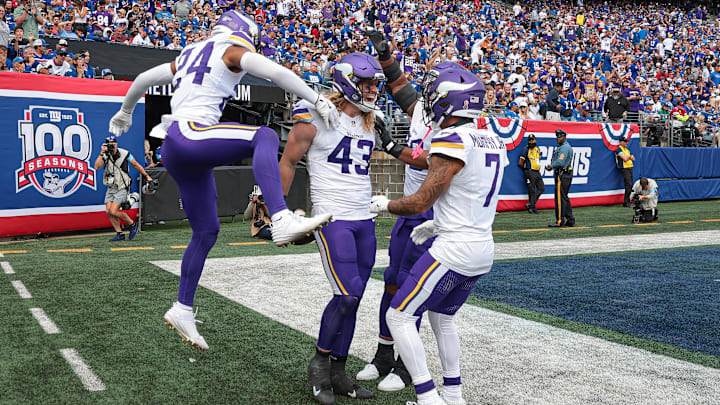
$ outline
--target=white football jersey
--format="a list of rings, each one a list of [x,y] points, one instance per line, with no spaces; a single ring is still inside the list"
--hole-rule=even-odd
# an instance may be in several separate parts
[[[313,216],[325,213],[332,213],[334,218],[340,220],[360,220],[372,218],[376,215],[368,211],[371,198],[371,181],[369,173],[370,160],[375,142],[374,129],[369,130],[363,129],[363,115],[353,118],[340,111],[340,126],[336,129],[329,129],[320,117],[312,104],[302,100],[296,104],[292,118],[294,123],[301,122],[310,123],[316,127],[317,132],[307,153],[307,166],[310,179],[310,187]],[[375,115],[383,116],[376,110]]]
[[[414,150],[417,145],[421,142],[427,133],[429,128],[424,124],[423,117],[422,99],[418,99],[415,105],[406,142],[409,147]],[[405,170],[405,174],[404,187],[403,191],[405,196],[411,195],[417,192],[418,189],[425,179],[427,173],[427,169],[421,169],[406,165]],[[422,147],[425,151],[430,149],[430,144],[432,133],[424,141]]]
[[[242,46],[255,53],[254,45],[240,36],[223,33],[218,33],[205,40],[188,45],[175,60],[176,72],[173,78],[174,93],[171,99],[171,119],[192,121],[207,125],[216,124],[219,120],[226,102],[236,94],[238,84],[245,72],[234,73],[227,66],[222,58],[227,48],[233,45]]]
[[[478,130],[473,122],[461,126],[445,128],[433,134],[430,151],[430,155],[439,154],[462,160],[465,166],[454,175],[448,188],[434,204],[434,221],[437,237],[429,251],[438,261],[461,274],[471,276],[482,274],[488,272],[492,263],[492,253],[489,257],[487,251],[493,244],[492,230],[504,169],[509,163],[505,145],[501,137],[489,130]]]

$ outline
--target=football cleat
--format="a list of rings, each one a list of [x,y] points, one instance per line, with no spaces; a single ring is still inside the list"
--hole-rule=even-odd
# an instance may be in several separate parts
[[[356,399],[369,399],[373,398],[372,392],[354,382],[345,374],[341,373],[342,374],[336,374],[331,376],[332,388],[334,394],[347,396]]]
[[[378,385],[378,390],[387,392],[400,391],[412,383],[412,379],[403,362],[402,358],[398,357],[396,364],[391,373],[388,374]]]
[[[444,395],[443,391],[440,395],[447,405],[467,405],[467,402],[463,399],[462,398],[458,399],[449,399]]]
[[[394,349],[393,345],[388,345],[378,344],[378,348],[372,362],[368,364],[356,375],[356,379],[360,381],[372,381],[391,372],[395,366]]]
[[[312,385],[313,396],[316,401],[323,405],[334,405],[335,401],[330,378],[330,361],[328,356],[321,356],[317,354],[311,359],[308,369],[308,377]]]
[[[319,229],[326,225],[332,218],[332,214],[324,214],[311,217],[306,217],[297,215],[288,211],[280,215],[279,218],[273,218],[271,233],[273,242],[280,247],[285,247],[297,241],[303,241],[306,237],[311,235],[314,231]]]
[[[368,363],[361,371],[356,374],[356,379],[360,381],[371,381],[376,379],[380,377],[381,375],[377,367],[372,363]]]
[[[199,333],[197,330],[196,323],[203,323],[195,318],[197,311],[193,314],[192,310],[187,310],[179,307],[177,302],[165,313],[164,318],[165,322],[170,328],[175,330],[180,336],[184,342],[201,351],[207,351],[209,347],[204,338]]]

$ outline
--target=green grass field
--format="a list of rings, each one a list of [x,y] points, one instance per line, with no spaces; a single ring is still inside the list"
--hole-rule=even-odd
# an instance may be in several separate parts
[[[108,243],[109,234],[92,233],[70,237],[3,243],[0,250],[16,274],[0,274],[5,280],[0,283],[0,303],[2,307],[0,338],[5,350],[0,362],[0,404],[118,404],[204,403],[211,404],[312,404],[305,372],[315,339],[265,317],[206,289],[199,288],[196,301],[202,303],[199,319],[203,319],[203,313],[212,313],[212,321],[202,326],[202,333],[212,345],[210,352],[200,354],[181,344],[179,338],[162,324],[162,315],[177,293],[177,277],[148,263],[153,260],[180,260],[190,236],[189,225],[183,220],[149,226],[133,241]],[[574,209],[578,228],[547,229],[554,216],[549,209],[536,216],[523,212],[502,213],[497,216],[494,227],[496,243],[646,233],[650,239],[654,233],[720,229],[720,201],[707,201],[660,204],[660,220],[656,225],[631,225],[632,210],[618,206],[578,208]],[[496,303],[473,299],[472,304],[664,354],[716,368],[720,367],[718,359],[600,330]],[[249,225],[224,218],[218,242],[210,253],[210,258],[304,253],[317,251],[314,244],[281,249],[269,244],[247,244],[260,241],[249,237]],[[86,391],[58,351],[64,348],[75,348],[105,384],[106,391],[90,392]],[[35,307],[42,308],[61,330],[60,334],[46,335],[28,310]],[[379,399],[363,402],[369,404],[403,403],[415,397],[410,389],[397,394],[382,393]],[[382,218],[377,221],[378,249],[386,249],[394,220]],[[34,298],[20,299],[9,280],[21,280]],[[349,374],[354,375],[364,364],[354,357],[349,362]],[[338,399],[339,404],[352,403],[350,399]],[[706,245],[717,245],[718,241],[709,239]],[[374,390],[374,384],[362,384]]]

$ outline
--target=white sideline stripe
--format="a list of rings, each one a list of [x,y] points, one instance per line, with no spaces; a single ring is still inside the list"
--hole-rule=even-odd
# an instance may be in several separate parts
[[[104,212],[107,208],[103,205],[89,205],[87,206],[78,206],[56,207],[44,207],[32,208],[16,209],[0,210],[0,217],[10,217],[21,216],[36,215],[59,214],[84,213],[99,212]]]
[[[43,329],[47,334],[57,334],[61,333],[59,329],[56,325],[47,315],[41,308],[29,308],[30,311],[33,316],[38,322]]]
[[[60,100],[83,101],[101,102],[122,103],[124,100],[124,96],[96,95],[78,94],[28,90],[18,90],[0,89],[0,96],[11,97],[34,98],[38,98]],[[144,97],[137,101],[140,103],[145,103]]]
[[[706,367],[577,333],[466,304],[455,318],[460,332],[464,399],[470,404],[492,403],[496,405],[533,404],[585,405],[589,403],[616,404],[720,403],[720,370]],[[200,285],[263,315],[313,337],[317,336],[322,312],[332,293],[323,271],[319,253],[306,254],[207,259]],[[531,256],[540,257],[619,251],[621,247],[638,250],[637,240],[642,239],[648,249],[706,245],[719,239],[720,231],[659,234],[650,239],[646,235],[572,239],[572,243],[554,240],[496,244],[496,259],[526,258]],[[384,288],[382,280],[370,279],[358,311],[356,331],[350,353],[366,361],[371,361],[377,346],[377,312]],[[442,382],[442,372],[434,338],[428,322],[424,321],[421,331],[430,370],[439,386]],[[150,262],[173,274],[180,275],[180,260]],[[376,268],[387,262],[387,251],[377,251]],[[267,285],[273,285],[273,294],[267,294]],[[311,356],[310,352],[298,356]]]
[[[0,253],[0,257],[4,257],[4,254],[2,253]]]
[[[60,352],[70,366],[81,381],[86,390],[91,391],[104,391],[106,388],[102,381],[94,374],[91,368],[84,362],[82,358],[76,350],[71,348],[64,349],[60,349]]]
[[[0,266],[1,266],[4,272],[4,274],[15,274],[15,272],[8,261],[2,261],[1,263],[0,261]],[[2,254],[0,254],[0,257],[2,257]]]
[[[20,297],[24,299],[28,299],[32,298],[32,296],[29,291],[20,280],[14,280],[10,282],[16,290],[20,296]]]

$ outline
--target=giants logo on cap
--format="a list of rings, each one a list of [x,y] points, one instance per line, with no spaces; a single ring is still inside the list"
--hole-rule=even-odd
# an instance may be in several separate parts
[[[16,194],[31,186],[43,195],[53,198],[63,198],[73,194],[82,185],[96,191],[95,172],[90,163],[92,144],[90,131],[84,123],[84,115],[78,109],[40,106],[30,106],[24,112],[24,120],[18,120],[18,135],[22,142],[23,157],[19,167],[16,171]]]

